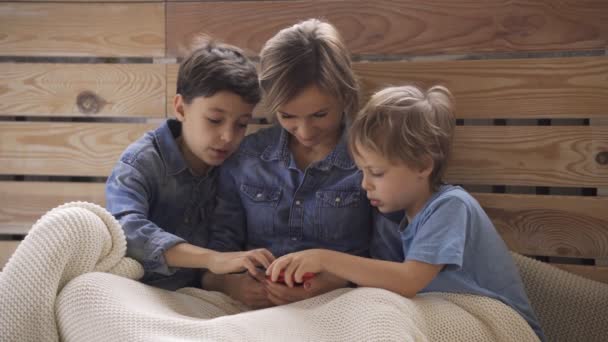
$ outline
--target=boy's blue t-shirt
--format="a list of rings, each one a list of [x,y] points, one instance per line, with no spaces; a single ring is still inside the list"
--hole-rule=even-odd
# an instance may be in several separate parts
[[[541,340],[546,340],[525,292],[518,270],[506,245],[490,220],[477,201],[463,189],[456,186],[444,185],[431,198],[424,207],[408,225],[406,218],[400,227],[405,227],[401,234],[405,260],[414,260],[431,264],[443,264],[447,266],[420,292],[440,292],[465,293],[490,297],[501,301],[514,309],[523,316]]]

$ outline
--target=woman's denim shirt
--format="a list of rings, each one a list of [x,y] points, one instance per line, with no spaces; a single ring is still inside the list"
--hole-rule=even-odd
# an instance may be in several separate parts
[[[199,285],[198,269],[180,269],[168,267],[163,256],[164,252],[176,244],[187,241],[192,244],[203,247],[207,246],[209,220],[215,199],[215,169],[205,177],[195,176],[188,167],[175,140],[181,135],[181,123],[175,120],[168,120],[159,128],[146,134],[127,148],[120,158],[106,184],[107,208],[120,222],[127,238],[127,255],[142,263],[146,273],[142,281],[155,286],[171,289]]]
[[[288,147],[289,133],[279,126],[273,126],[246,137],[237,152],[220,167],[218,178],[218,200],[211,230],[210,248],[224,251],[245,250],[257,248],[267,248],[277,257],[288,253],[311,248],[324,248],[359,255],[369,255],[373,216],[368,199],[361,187],[362,174],[356,167],[348,153],[344,133],[335,149],[324,159],[312,164],[303,171],[298,168]]]

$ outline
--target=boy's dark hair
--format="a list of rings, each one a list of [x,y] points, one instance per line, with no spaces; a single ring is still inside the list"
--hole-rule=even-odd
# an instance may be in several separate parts
[[[194,98],[201,96],[209,97],[220,91],[230,91],[242,97],[245,102],[252,104],[258,103],[261,97],[257,72],[254,64],[244,54],[239,48],[226,44],[209,41],[205,45],[194,50],[180,64],[177,80],[177,93],[183,97],[185,103],[190,104]]]

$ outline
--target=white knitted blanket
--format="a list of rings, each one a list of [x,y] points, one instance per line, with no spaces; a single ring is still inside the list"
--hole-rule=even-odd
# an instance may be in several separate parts
[[[172,292],[151,287],[135,281],[144,273],[140,264],[125,257],[125,239],[118,223],[105,209],[93,204],[78,202],[63,205],[49,212],[36,223],[0,275],[0,341],[177,341],[445,341],[538,341],[537,337],[524,319],[506,305],[492,299],[474,296],[436,293],[421,295],[411,300],[384,290],[367,288],[337,290],[318,297],[284,306],[254,311],[220,293],[187,288]]]

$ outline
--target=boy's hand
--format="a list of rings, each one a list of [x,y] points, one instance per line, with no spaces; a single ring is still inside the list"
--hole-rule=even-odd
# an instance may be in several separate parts
[[[265,278],[263,272],[259,271],[257,275],[253,277],[247,273],[225,275],[224,285],[225,293],[232,298],[239,301],[248,306],[254,309],[264,308],[272,306],[274,305],[268,298],[268,294],[264,285]]]
[[[291,288],[295,286],[294,281],[301,284],[305,273],[318,273],[324,271],[323,266],[323,261],[324,251],[320,249],[312,249],[288,254],[275,260],[266,270],[266,275],[270,276],[272,282],[276,282],[281,272],[284,271],[284,277],[286,285]]]
[[[323,273],[318,274],[313,278],[307,281],[301,286],[291,288],[285,285],[266,280],[266,289],[268,293],[268,299],[275,305],[282,305],[303,300],[332,291],[336,289],[346,287],[349,282],[324,271]]]
[[[255,249],[255,250],[240,252],[227,252],[223,253],[219,252],[214,252],[209,259],[209,264],[207,267],[210,271],[216,274],[221,274],[237,272],[247,270],[253,277],[257,276],[259,271],[256,266],[260,265],[267,268],[275,259],[271,252],[266,249]]]

